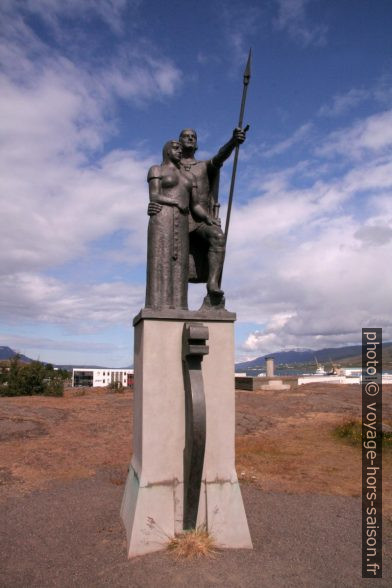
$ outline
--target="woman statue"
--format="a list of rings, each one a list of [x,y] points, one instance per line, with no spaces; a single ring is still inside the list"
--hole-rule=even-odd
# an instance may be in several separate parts
[[[149,211],[150,217],[148,231],[147,276],[146,295],[146,308],[165,309],[169,308],[188,309],[187,298],[189,258],[189,225],[188,216],[190,206],[196,214],[198,213],[196,180],[192,173],[180,171],[180,164],[182,149],[178,141],[170,140],[163,147],[163,161],[161,165],[152,166],[148,172],[149,194],[150,200]]]

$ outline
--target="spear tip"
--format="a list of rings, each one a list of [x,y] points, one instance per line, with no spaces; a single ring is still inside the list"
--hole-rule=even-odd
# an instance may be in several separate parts
[[[248,58],[244,74],[244,83],[248,84],[251,76],[251,64],[252,50],[250,47],[249,51]]]

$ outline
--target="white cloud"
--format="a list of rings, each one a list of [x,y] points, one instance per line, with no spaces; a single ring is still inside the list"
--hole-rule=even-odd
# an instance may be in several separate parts
[[[255,34],[260,34],[260,30],[265,9],[257,5],[248,4],[245,8],[242,2],[233,0],[230,2],[217,2],[216,6],[218,13],[219,22],[222,24],[224,33],[228,46],[231,50],[231,65],[235,64],[243,69],[247,60],[249,49],[252,45],[252,39]],[[200,63],[204,63],[206,55],[202,52],[198,54],[198,59]],[[215,59],[212,55],[208,60]],[[232,72],[232,67],[227,71]]]
[[[117,151],[99,160],[96,165],[83,168],[76,167],[69,161],[61,161],[59,157],[41,157],[36,161],[37,151],[30,157],[25,152],[22,166],[7,155],[5,161],[4,202],[0,219],[0,259],[3,272],[37,270],[41,271],[70,260],[86,251],[88,243],[121,228],[129,232],[129,248],[132,252],[129,262],[138,263],[145,250],[144,235],[147,219],[146,171],[152,160],[140,159],[135,152]],[[133,223],[132,218],[141,218],[140,223]]]
[[[320,116],[335,117],[339,116],[345,113],[362,102],[370,98],[372,94],[369,90],[365,89],[352,88],[346,94],[339,94],[333,97],[332,104],[324,105],[320,108],[319,113]]]
[[[91,254],[90,243],[122,230],[126,251],[112,250],[107,254],[114,263],[120,261],[134,267],[145,260],[147,215],[146,171],[153,159],[147,152],[126,149],[103,153],[108,140],[116,138],[116,99],[127,99],[130,108],[146,108],[152,100],[166,100],[180,87],[182,75],[175,64],[160,54],[159,49],[143,41],[137,48],[125,41],[121,51],[91,63],[84,54],[75,59],[71,50],[66,57],[39,40],[20,15],[24,12],[6,21],[0,49],[5,66],[2,75],[3,148],[2,165],[3,196],[0,237],[0,261],[3,275],[0,284],[1,316],[10,322],[26,321],[56,324],[84,333],[111,324],[127,324],[131,315],[143,304],[144,286],[126,284],[121,277],[114,282],[76,284],[44,275],[51,268]],[[236,308],[240,320],[266,325],[250,335],[245,347],[256,354],[293,346],[316,347],[357,341],[362,325],[383,326],[385,338],[391,337],[391,273],[386,271],[391,260],[392,190],[392,162],[390,158],[392,110],[373,115],[320,140],[315,122],[302,125],[292,136],[267,150],[249,151],[249,185],[258,191],[254,199],[234,209],[223,283],[229,308]],[[73,14],[87,19],[89,6],[119,35],[130,3],[105,0],[82,3],[39,0],[16,5],[43,15],[47,11],[47,23],[54,31],[72,6]],[[305,45],[324,43],[326,29],[308,23],[305,0],[281,1],[277,27]],[[254,171],[258,165],[273,165],[273,157],[306,140],[308,147],[318,143],[319,149],[291,168],[263,175]],[[241,20],[231,39],[232,46],[243,64],[248,21]],[[366,96],[354,92],[335,99],[328,114],[343,112]],[[189,299],[200,302],[203,285]],[[231,24],[235,15],[232,11],[223,26]],[[254,13],[251,34],[259,13]],[[10,11],[15,3],[4,4]]]
[[[366,156],[370,153],[382,154],[392,146],[392,110],[380,112],[354,123],[351,127],[336,131],[330,134],[328,141],[318,149],[318,153],[323,156],[336,155],[344,155],[345,157],[358,158]]]
[[[26,321],[62,325],[71,329],[73,333],[92,332],[109,325],[120,324],[124,325],[128,324],[132,313],[136,314],[142,305],[144,294],[144,286],[127,284],[122,282],[112,282],[96,284],[81,284],[77,287],[72,283],[65,283],[57,279],[46,277],[30,272],[22,272],[4,276],[0,282],[0,317],[12,324],[16,324]]]
[[[311,131],[313,127],[312,123],[309,122],[304,124],[300,127],[289,137],[266,150],[262,153],[266,157],[270,157],[282,154],[296,144],[304,141]]]
[[[7,322],[33,321],[74,324],[79,328],[94,328],[103,324],[125,322],[141,305],[145,288],[125,284],[121,281],[96,285],[67,283],[45,276],[46,271],[89,254],[90,243],[120,230],[124,231],[125,252],[122,259],[131,267],[145,262],[147,207],[146,171],[153,161],[144,151],[118,149],[104,155],[105,143],[116,135],[116,99],[126,97],[130,109],[148,106],[149,101],[162,99],[173,94],[181,82],[181,72],[153,46],[145,43],[135,48],[125,41],[121,57],[113,54],[97,63],[89,62],[82,53],[77,62],[41,41],[22,17],[29,10],[47,14],[52,26],[70,11],[75,16],[88,8],[91,3],[55,2],[43,1],[35,3],[4,4],[4,34],[0,46],[2,61],[0,107],[2,113],[1,150],[2,204],[0,219],[1,316]],[[120,14],[126,2],[104,1],[91,4],[108,20]]]
[[[313,25],[309,20],[306,14],[306,6],[310,0],[276,0],[278,7],[278,15],[275,21],[275,25],[278,30],[286,30],[291,37],[305,46],[311,45],[322,46],[326,44],[326,37],[328,29],[325,25]]]
[[[260,193],[255,198],[233,210],[223,286],[232,307],[237,309],[239,321],[258,323],[264,327],[250,333],[240,353],[259,355],[286,348],[335,346],[359,342],[362,326],[382,326],[385,339],[392,339],[392,273],[387,271],[392,254],[392,160],[388,152],[389,131],[382,132],[382,126],[389,121],[389,114],[379,113],[327,137],[319,152],[338,146],[343,156],[343,146],[338,142],[349,134],[344,158],[329,165],[325,174],[323,160],[312,158],[291,168],[263,176],[259,172],[251,184],[259,187]],[[366,144],[366,159],[352,158],[350,148],[359,153]],[[298,183],[304,175],[307,180],[307,188],[298,188]],[[379,134],[370,141],[371,131]]]
[[[358,229],[354,235],[356,238],[363,242],[365,246],[370,245],[384,245],[388,243],[392,240],[392,226],[388,226],[384,224],[373,224],[371,225],[366,225],[362,226]]]
[[[133,261],[137,261],[144,250],[140,237],[146,225],[146,170],[152,162],[149,158],[134,151],[115,151],[105,156],[100,155],[106,140],[116,133],[112,109],[117,95],[143,101],[171,94],[179,83],[180,73],[170,61],[145,53],[142,57],[138,48],[115,64],[111,62],[96,71],[82,62],[77,66],[69,59],[59,55],[41,42],[16,14],[14,22],[7,21],[6,38],[0,45],[4,58],[4,69],[1,75],[2,91],[0,98],[2,117],[1,169],[3,197],[0,238],[0,256],[2,272],[43,270],[71,259],[85,251],[88,243],[118,229],[133,227],[129,246],[133,251]],[[145,221],[136,225],[130,221],[136,215]],[[54,11],[64,9],[54,2]],[[43,2],[36,9],[48,4]],[[22,37],[28,41],[22,45]]]
[[[180,85],[182,78],[181,73],[175,65],[170,61],[162,57],[159,58],[149,55],[138,49],[134,49],[124,58],[118,59],[115,65],[110,66],[104,71],[100,73],[100,88],[105,89],[110,88],[112,92],[121,98],[126,99],[132,99],[140,106],[144,106],[146,100],[155,99],[173,95]]]
[[[70,351],[74,353],[80,353],[84,355],[87,352],[93,352],[99,354],[107,354],[108,351],[116,351],[123,348],[122,346],[109,343],[96,342],[90,341],[87,342],[74,339],[64,338],[60,340],[44,337],[19,336],[8,332],[0,332],[0,341],[6,341],[13,350],[18,351],[22,349],[31,349],[49,351]]]
[[[142,0],[83,0],[82,2],[79,0],[4,0],[2,8],[4,12],[8,11],[14,14],[15,10],[19,10],[21,14],[32,14],[37,15],[41,18],[53,29],[60,35],[60,27],[61,19],[83,19],[87,21],[93,16],[99,18],[111,28],[116,33],[121,33],[124,31],[126,8],[131,9],[134,16]]]

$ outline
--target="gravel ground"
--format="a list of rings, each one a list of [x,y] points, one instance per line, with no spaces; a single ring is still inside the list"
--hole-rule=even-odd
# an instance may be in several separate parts
[[[64,398],[30,397],[0,398],[0,441],[1,445],[0,484],[0,586],[5,588],[86,587],[174,587],[178,586],[211,587],[342,587],[375,586],[374,580],[361,580],[361,449],[336,439],[332,433],[337,424],[361,416],[360,388],[356,385],[335,387],[316,385],[303,387],[286,392],[262,393],[237,392],[237,470],[242,482],[242,491],[254,546],[254,550],[230,550],[218,552],[216,558],[196,561],[176,561],[169,553],[161,552],[127,561],[125,534],[119,516],[127,467],[131,453],[132,415],[132,393],[109,394],[107,390],[68,390]],[[392,504],[392,455],[385,451],[383,472],[384,502],[384,578],[376,586],[391,586]],[[384,418],[392,424],[392,389],[391,385],[384,390]]]
[[[353,587],[374,585],[371,580],[361,580],[361,521],[360,499],[351,497],[291,494],[264,492],[252,484],[242,485],[242,491],[254,546],[253,550],[221,550],[215,558],[195,561],[178,561],[165,551],[127,561],[125,534],[118,516],[124,487],[113,482],[116,474],[107,469],[99,471],[94,478],[52,484],[50,488],[10,499],[0,507],[1,533],[0,549],[2,566],[1,586],[9,588],[80,587],[171,587],[192,585],[196,587],[224,586],[229,587],[255,587],[266,586],[275,588],[303,586],[316,587]],[[377,586],[391,586],[391,524],[386,522],[384,536],[384,578],[377,581]]]

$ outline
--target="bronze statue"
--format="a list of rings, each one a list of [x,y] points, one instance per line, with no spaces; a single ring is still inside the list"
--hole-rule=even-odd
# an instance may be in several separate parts
[[[225,253],[225,239],[218,214],[219,171],[223,163],[231,154],[235,147],[245,141],[245,131],[236,127],[231,138],[210,161],[197,161],[194,156],[197,149],[197,135],[193,129],[186,129],[181,132],[179,142],[171,141],[166,144],[164,150],[164,163],[160,166],[154,166],[149,170],[150,201],[148,212],[150,218],[148,242],[148,261],[146,307],[155,308],[187,308],[187,282],[206,282],[210,305],[217,306],[222,302],[223,294],[219,284]],[[173,201],[180,189],[185,189],[189,210],[189,236],[186,228],[187,220],[182,215],[181,222],[168,220],[179,213],[167,210],[163,211],[164,207],[178,207]],[[170,181],[159,177],[163,169],[171,169],[176,168],[176,178],[183,176],[194,186],[191,191],[184,184],[184,178],[176,183],[177,188],[174,192],[170,183],[173,179],[173,172],[169,173]],[[176,259],[172,258],[168,264],[167,250],[172,240],[176,249]],[[155,259],[154,252],[160,254],[164,259]],[[157,221],[152,220],[157,216],[162,218]],[[173,222],[174,232],[169,228]],[[182,154],[178,162],[179,149]],[[170,191],[170,197],[166,196],[166,191]],[[189,261],[185,259],[190,252]],[[158,262],[160,269],[156,268]]]
[[[166,308],[187,308],[188,239],[188,215],[191,192],[197,188],[189,173],[187,176],[180,171],[179,166],[181,155],[181,147],[178,141],[169,141],[164,145],[162,165],[151,166],[148,176],[150,202],[159,204],[159,211],[150,217],[148,232],[146,303],[147,308],[161,309]]]
[[[146,308],[159,309],[188,309],[187,300],[189,265],[189,210],[200,223],[209,221],[208,215],[200,201],[195,175],[182,169],[180,165],[182,150],[181,144],[177,141],[171,140],[164,145],[162,165],[153,165],[148,172],[149,195],[150,199],[149,210],[150,218],[148,230],[147,273],[146,298]]]
[[[181,131],[179,141],[170,141],[166,143],[163,152],[163,162],[161,166],[154,166],[149,170],[148,179],[150,188],[148,250],[146,307],[158,309],[165,308],[187,309],[187,282],[207,282],[207,295],[204,300],[202,310],[217,309],[224,309],[225,302],[221,285],[222,275],[240,145],[244,142],[249,125],[242,129],[247,90],[250,79],[251,50],[250,50],[243,78],[243,89],[238,126],[234,130],[231,138],[210,161],[197,161],[194,156],[197,149],[197,135],[195,130],[188,128]],[[228,203],[225,232],[221,227],[218,198],[220,168],[235,148],[235,152]]]
[[[236,146],[243,143],[245,139],[245,132],[240,128],[236,128],[233,132],[232,138],[219,150],[217,154],[208,161],[197,161],[194,156],[197,149],[197,135],[194,129],[184,129],[180,134],[179,141],[182,147],[181,167],[195,176],[198,185],[199,201],[206,214],[206,220],[201,221],[190,214],[190,251],[191,253],[189,282],[207,282],[208,297],[217,303],[224,296],[219,284],[225,255],[225,239],[218,214],[219,208],[218,200],[219,178],[219,170]]]

